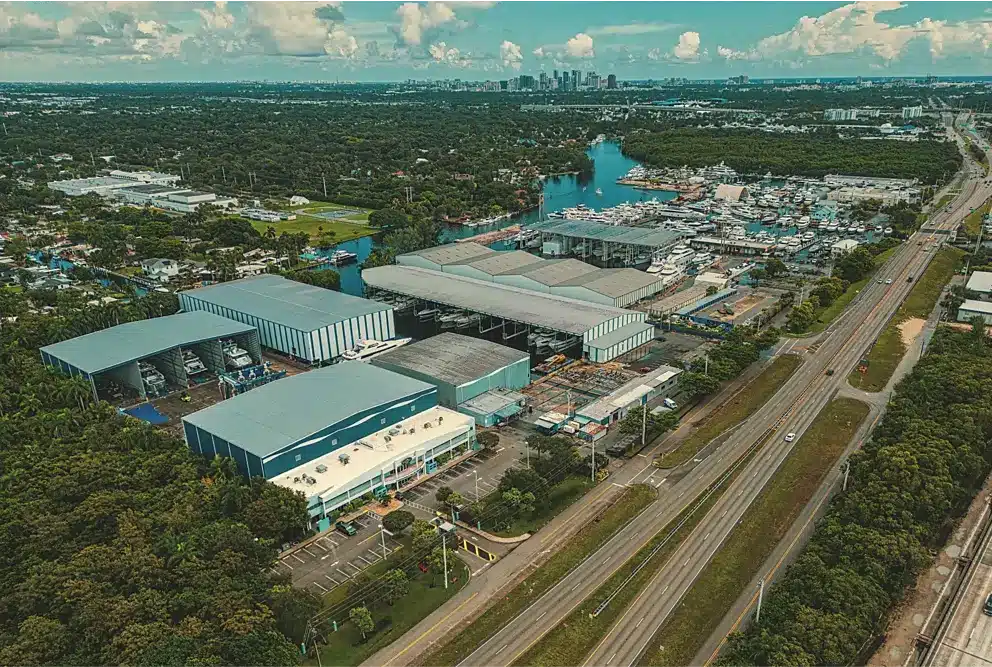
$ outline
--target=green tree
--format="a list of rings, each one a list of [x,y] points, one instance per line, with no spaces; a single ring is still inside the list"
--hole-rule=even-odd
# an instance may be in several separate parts
[[[445,570],[445,562],[447,562],[449,569],[454,561],[455,555],[454,551],[448,547],[436,546],[430,553],[427,559],[427,562],[432,574],[432,579],[431,586],[436,586],[436,578],[438,574],[443,574]]]
[[[369,216],[369,225],[384,230],[391,230],[406,227],[409,223],[409,218],[403,211],[391,208],[386,208],[371,212]]]
[[[706,289],[706,296],[711,296],[717,293],[718,292],[718,288],[714,285],[709,285]]]
[[[782,260],[773,257],[773,258],[768,259],[764,266],[764,271],[768,276],[773,278],[787,273],[788,269]]]
[[[532,514],[535,508],[535,495],[531,492],[522,492],[516,488],[512,488],[502,492],[501,497],[506,507],[510,509],[515,517]]]
[[[435,493],[435,498],[438,503],[442,504],[447,504],[448,498],[452,495],[453,491],[450,487],[444,485],[439,487]]]
[[[374,630],[375,625],[370,612],[365,606],[352,608],[349,612],[349,619],[361,633],[363,642],[367,640],[367,635]]]
[[[394,568],[386,572],[381,581],[387,599],[390,606],[399,598],[405,596],[409,590],[409,580],[405,572],[401,569]]]
[[[383,517],[383,526],[388,530],[395,533],[399,533],[409,526],[414,522],[415,517],[411,512],[403,510],[396,510],[391,512]]]
[[[874,268],[874,260],[869,251],[864,246],[859,246],[841,256],[835,261],[834,266],[833,274],[849,283],[856,282],[867,276]]]
[[[485,451],[493,451],[498,447],[500,440],[499,435],[493,431],[479,431],[476,436],[479,444]]]
[[[716,377],[699,372],[689,371],[684,371],[679,377],[679,386],[681,391],[693,397],[711,394],[718,390],[720,386],[720,381]]]

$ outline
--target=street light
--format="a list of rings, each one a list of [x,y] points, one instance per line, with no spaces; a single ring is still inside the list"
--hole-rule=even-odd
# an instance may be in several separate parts
[[[473,470],[475,477],[475,493],[476,501],[478,502],[480,498],[479,493],[479,476],[477,470]]]
[[[380,523],[379,526],[381,538],[381,542],[383,551],[383,559],[385,562],[387,554],[385,540],[385,535],[393,536],[394,534],[390,531],[384,528],[383,524]]]

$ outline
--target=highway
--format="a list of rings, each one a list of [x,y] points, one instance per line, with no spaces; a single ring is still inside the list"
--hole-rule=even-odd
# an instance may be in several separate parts
[[[586,665],[635,665],[662,624],[791,449],[782,436],[789,431],[801,434],[846,379],[847,373],[864,354],[913,286],[906,276],[919,276],[934,253],[926,251],[942,238],[932,232],[918,232],[902,246],[876,276],[883,280],[892,278],[892,285],[870,283],[821,338],[822,344],[784,386],[716,451],[688,470],[683,467],[669,473],[659,490],[659,499],[549,591],[470,655],[462,665],[511,665],[600,586],[611,575],[728,469],[745,451],[770,438],[709,513],[638,596],[588,658]],[[961,193],[947,209],[935,212],[926,229],[952,229],[972,210],[992,194],[992,188],[982,180],[983,176],[970,162]],[[831,377],[825,373],[830,367],[836,371]]]

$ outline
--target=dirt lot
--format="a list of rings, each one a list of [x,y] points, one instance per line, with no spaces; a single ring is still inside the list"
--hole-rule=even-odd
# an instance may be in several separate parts
[[[911,318],[898,325],[903,343],[907,349],[909,348],[923,329],[927,320],[920,318]]]

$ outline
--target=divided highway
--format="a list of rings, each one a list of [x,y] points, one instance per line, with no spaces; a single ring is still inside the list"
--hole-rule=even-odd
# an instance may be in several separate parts
[[[936,242],[944,238],[933,230],[914,234],[876,275],[883,280],[892,279],[892,284],[870,283],[822,337],[821,347],[810,355],[791,379],[715,452],[687,472],[681,469],[671,472],[659,489],[659,499],[543,596],[470,655],[461,665],[510,665],[587,598],[623,564],[724,473],[730,465],[755,444],[771,438],[657,575],[653,578],[585,662],[589,665],[628,666],[638,662],[655,634],[742,515],[791,450],[792,444],[783,442],[785,432],[802,434],[885,326],[912,287],[906,277],[920,277],[934,253]],[[985,175],[970,164],[962,191],[947,210],[936,211],[926,229],[951,230],[969,213],[992,194],[992,188],[982,180]],[[832,376],[825,375],[828,368],[837,370]]]

